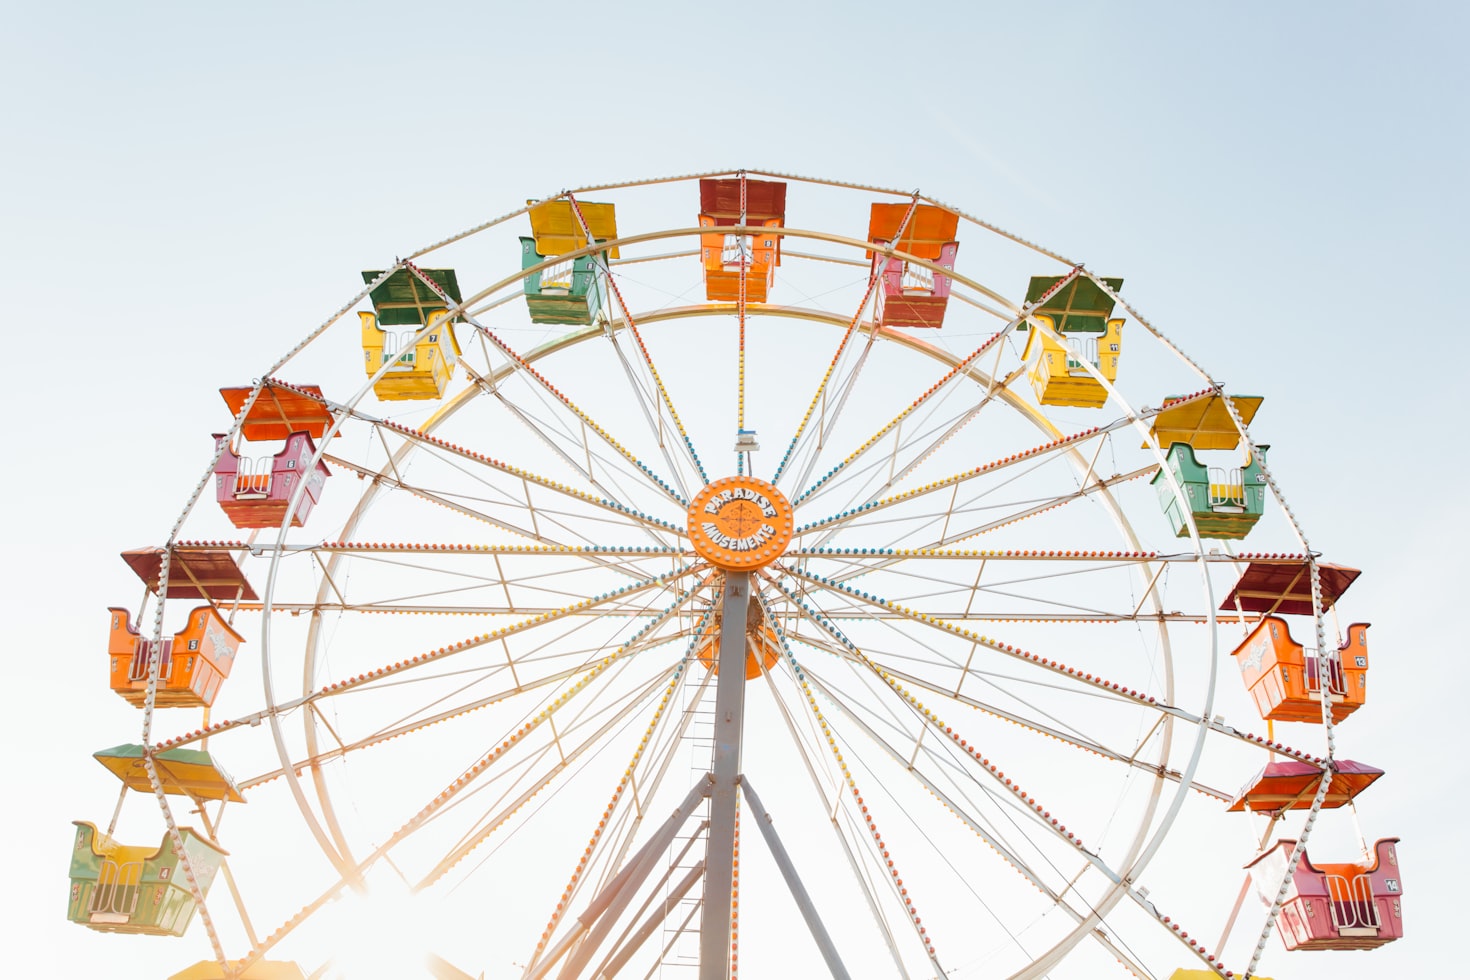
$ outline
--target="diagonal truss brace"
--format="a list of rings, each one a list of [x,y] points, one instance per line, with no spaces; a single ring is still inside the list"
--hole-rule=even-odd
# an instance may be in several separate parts
[[[577,977],[587,964],[643,882],[656,866],[659,858],[694,811],[710,793],[711,784],[708,777],[694,785],[681,803],[617,875],[603,888],[575,921],[571,930],[550,950],[537,968],[527,974],[526,980],[543,980],[559,960],[570,952],[571,956],[558,975],[559,980]]]
[[[849,975],[800,878],[773,825],[771,815],[766,811],[748,778],[742,777],[741,790],[755,817],[755,822],[772,854],[791,894],[820,950],[834,980],[849,980]]]

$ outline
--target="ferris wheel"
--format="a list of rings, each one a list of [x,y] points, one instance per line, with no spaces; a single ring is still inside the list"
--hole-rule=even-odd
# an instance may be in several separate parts
[[[1102,274],[926,195],[766,172],[728,171],[565,190],[362,274],[345,305],[247,383],[228,377],[218,422],[202,477],[161,544],[123,553],[144,586],[139,607],[109,609],[109,667],[124,742],[95,755],[123,783],[110,823],[77,822],[68,916],[97,930],[188,937],[205,959],[195,966],[162,940],[155,961],[177,978],[434,977],[767,977],[1250,976],[1291,949],[1370,948],[1402,936],[1402,886],[1392,837],[1330,864],[1306,843],[1317,822],[1342,819],[1382,770],[1338,757],[1335,729],[1365,703],[1367,624],[1338,624],[1337,605],[1358,570],[1320,560],[1249,427],[1263,400],[1225,389],[1137,310],[1121,278]]]

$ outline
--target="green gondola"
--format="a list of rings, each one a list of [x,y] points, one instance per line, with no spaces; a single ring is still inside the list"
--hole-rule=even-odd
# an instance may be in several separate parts
[[[158,848],[121,845],[90,822],[74,821],[77,829],[69,872],[71,883],[68,918],[95,930],[135,934],[183,936],[193,918],[197,904],[188,885],[180,857],[166,832]],[[200,893],[206,894],[227,853],[189,828],[179,829]]]
[[[1246,536],[1263,514],[1266,491],[1265,479],[1257,458],[1252,457],[1247,465],[1238,469],[1201,465],[1189,443],[1177,442],[1170,445],[1166,458],[1167,465],[1185,491],[1194,521],[1202,537],[1217,539],[1240,539]],[[1162,470],[1151,481],[1158,493],[1160,502],[1178,537],[1189,537],[1188,521]],[[1263,445],[1256,448],[1262,458],[1268,447]]]
[[[565,263],[558,263],[528,274],[522,282],[532,322],[540,324],[591,325],[603,305],[604,293],[597,259],[592,255],[585,255]],[[536,252],[534,239],[522,237],[521,241],[522,269],[530,269],[544,262],[548,258]]]

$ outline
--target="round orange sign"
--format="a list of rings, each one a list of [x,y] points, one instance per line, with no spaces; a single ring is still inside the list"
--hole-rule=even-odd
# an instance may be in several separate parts
[[[695,496],[688,510],[688,532],[696,554],[722,570],[740,571],[762,567],[779,557],[791,540],[794,530],[793,507],[774,485],[752,476],[736,476],[719,479],[701,489]]]

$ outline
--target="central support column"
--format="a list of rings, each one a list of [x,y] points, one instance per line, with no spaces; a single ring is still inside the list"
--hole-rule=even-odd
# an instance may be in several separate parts
[[[722,600],[721,623],[717,664],[718,669],[710,807],[703,904],[700,935],[700,980],[728,980],[730,975],[731,927],[734,849],[743,728],[743,712],[746,682],[747,614],[750,598],[750,572],[726,571]]]
[[[713,756],[710,773],[710,811],[700,935],[700,980],[730,980],[733,870],[745,699],[748,614],[752,600],[750,574],[778,559],[794,535],[794,508],[774,485],[750,475],[720,478],[697,492],[687,508],[688,535],[695,554],[724,573],[718,648],[714,666],[717,676]],[[757,605],[757,617],[765,614]]]

